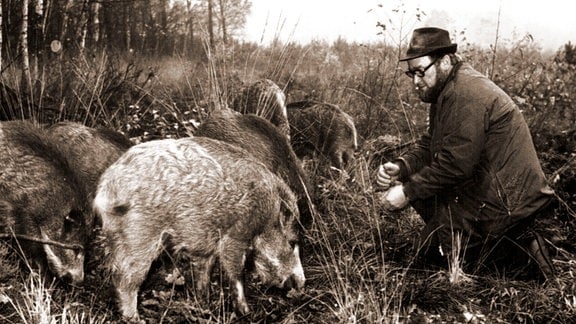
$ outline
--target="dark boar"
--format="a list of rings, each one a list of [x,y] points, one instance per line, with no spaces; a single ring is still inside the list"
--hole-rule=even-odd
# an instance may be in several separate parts
[[[289,139],[290,137],[290,128],[287,115],[286,104],[286,97],[284,93],[276,83],[268,79],[261,79],[243,88],[238,95],[233,98],[231,108],[243,114],[254,114],[263,117],[279,128],[281,133]]]
[[[246,150],[265,165],[269,170],[283,179],[297,196],[302,225],[308,226],[313,219],[315,209],[312,199],[311,186],[298,158],[292,149],[289,142],[277,128],[265,119],[252,114],[243,115],[224,109],[212,113],[209,117],[202,122],[194,134],[196,136],[202,136],[224,141],[233,144]]]
[[[84,188],[84,190],[90,201],[93,199],[99,178],[106,168],[114,162],[128,149],[132,146],[132,142],[124,135],[113,130],[104,128],[92,128],[76,122],[60,122],[48,127],[47,131],[60,148],[64,153]]]
[[[324,158],[330,160],[331,165],[340,169],[350,160],[351,160],[358,145],[357,140],[357,132],[355,127],[353,118],[336,105],[321,102],[311,101],[302,101],[287,104],[287,108],[289,121],[291,130],[291,144],[298,157],[302,158],[308,156],[319,155]]]
[[[75,284],[83,281],[84,246],[87,231],[86,229],[85,212],[88,206],[80,185],[68,164],[63,153],[51,141],[45,131],[29,122],[21,121],[9,121],[0,123],[0,146],[2,150],[0,157],[0,231],[9,234],[14,233],[17,237],[23,235],[37,239],[80,247],[77,249],[63,248],[63,245],[43,244],[36,241],[18,240],[23,252],[44,272],[50,273],[64,280]]]
[[[194,259],[204,260],[204,273],[196,283],[197,291],[205,291],[213,261],[217,256],[236,293],[236,309],[244,314],[250,310],[245,298],[242,274],[247,253],[253,250],[255,268],[263,282],[281,287],[303,287],[305,279],[299,255],[293,223],[298,214],[294,195],[283,181],[269,171],[246,152],[227,143],[207,138],[194,137],[176,140],[170,139],[147,142],[132,147],[102,174],[93,206],[102,219],[102,230],[110,245],[108,267],[112,274],[112,280],[118,294],[120,311],[127,320],[138,320],[137,293],[152,263],[165,247],[175,253],[185,252]]]

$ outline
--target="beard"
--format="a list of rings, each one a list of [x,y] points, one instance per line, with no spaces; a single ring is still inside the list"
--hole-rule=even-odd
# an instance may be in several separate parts
[[[428,103],[436,103],[437,100],[444,87],[450,71],[445,71],[441,69],[437,69],[437,73],[435,83],[431,86],[426,86],[424,87],[418,86],[416,91],[417,91],[419,97],[423,102]]]

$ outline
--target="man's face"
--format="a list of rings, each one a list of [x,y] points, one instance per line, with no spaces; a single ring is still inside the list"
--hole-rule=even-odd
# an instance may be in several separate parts
[[[415,90],[422,101],[428,103],[435,103],[444,86],[444,84],[448,76],[449,70],[442,69],[441,62],[443,58],[435,59],[429,56],[416,58],[408,61],[408,69],[407,74],[412,75],[412,79],[415,89]]]

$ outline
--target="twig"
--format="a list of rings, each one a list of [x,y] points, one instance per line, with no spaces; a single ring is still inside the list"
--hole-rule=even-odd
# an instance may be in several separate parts
[[[496,30],[496,34],[495,38],[493,54],[492,58],[492,62],[490,79],[494,79],[495,64],[497,52],[497,46],[499,38],[499,34],[501,15],[502,5],[501,1],[499,7],[498,16]]]
[[[0,234],[0,239],[10,239],[14,238],[44,244],[52,245],[63,248],[68,249],[77,250],[81,250],[84,248],[79,244],[68,244],[54,241],[50,240],[41,239],[34,237],[26,235],[20,234]]]
[[[564,165],[551,174],[548,178],[548,182],[551,183],[553,182],[555,178],[571,167],[572,163],[576,160],[576,154],[573,154]]]
[[[560,204],[564,206],[569,214],[573,217],[576,218],[576,213],[571,207],[568,202],[561,198],[559,194],[555,192],[554,195]]]

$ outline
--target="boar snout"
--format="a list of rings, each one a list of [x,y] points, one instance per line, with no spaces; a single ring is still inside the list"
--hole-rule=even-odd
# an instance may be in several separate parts
[[[73,271],[67,271],[62,275],[61,280],[65,283],[73,286],[77,286],[83,283],[84,277],[83,272]]]
[[[299,290],[303,288],[304,286],[305,280],[296,275],[291,275],[284,283],[283,288],[287,290],[295,289]]]
[[[60,253],[58,253],[51,245],[45,244],[43,246],[50,269],[65,283],[73,285],[79,285],[83,283],[84,279],[84,271],[83,267],[84,263],[84,254],[82,251],[66,250],[60,248]],[[42,231],[42,235],[45,240],[49,240],[48,236]]]
[[[303,288],[305,284],[305,277],[299,254],[299,245],[295,245],[294,251],[295,263],[292,272],[282,285],[284,289],[288,290],[293,289],[297,289],[299,290]]]

